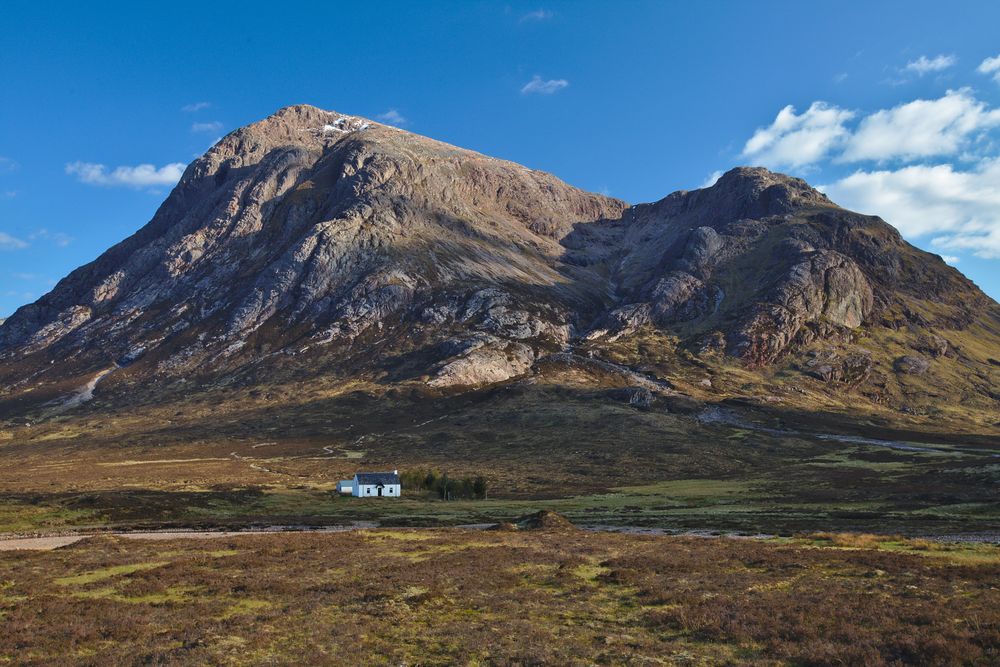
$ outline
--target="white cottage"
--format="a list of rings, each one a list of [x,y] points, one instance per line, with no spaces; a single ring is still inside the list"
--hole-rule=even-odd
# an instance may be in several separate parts
[[[341,495],[353,495],[353,480],[342,480],[337,483],[336,488],[337,493]]]
[[[397,470],[390,472],[356,473],[352,483],[352,495],[356,497],[399,497],[401,493],[401,486]]]

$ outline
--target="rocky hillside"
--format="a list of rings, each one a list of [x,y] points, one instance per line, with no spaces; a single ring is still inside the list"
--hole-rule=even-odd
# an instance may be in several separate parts
[[[9,414],[74,401],[93,389],[119,402],[155,399],[159,392],[188,383],[262,383],[267,377],[361,377],[387,385],[408,385],[429,392],[481,387],[521,377],[563,378],[568,368],[605,364],[602,371],[585,373],[593,383],[641,384],[698,394],[794,390],[795,396],[856,394],[871,405],[919,412],[954,397],[987,412],[999,407],[1000,307],[938,257],[914,248],[883,220],[842,210],[803,181],[757,168],[735,168],[710,187],[635,206],[573,188],[549,175],[369,121],[307,106],[294,106],[228,135],[191,165],[149,224],[0,324],[0,409]],[[744,377],[742,391],[721,379]]]

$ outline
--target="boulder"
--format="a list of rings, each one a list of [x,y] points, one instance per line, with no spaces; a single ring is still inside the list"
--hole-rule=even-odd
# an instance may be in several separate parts
[[[643,387],[626,387],[624,388],[612,390],[611,396],[616,399],[642,409],[649,409],[656,399],[650,389]]]
[[[929,360],[919,355],[905,355],[896,359],[894,363],[894,369],[899,373],[911,375],[922,375],[927,372],[930,366]]]

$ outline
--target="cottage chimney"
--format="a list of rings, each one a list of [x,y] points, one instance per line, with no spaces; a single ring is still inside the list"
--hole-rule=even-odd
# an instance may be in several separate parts
[[[393,472],[394,475],[398,475],[398,470],[394,469]]]

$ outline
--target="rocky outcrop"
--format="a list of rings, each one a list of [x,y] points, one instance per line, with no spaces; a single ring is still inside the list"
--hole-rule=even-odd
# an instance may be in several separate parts
[[[874,370],[874,364],[869,351],[858,351],[845,355],[841,355],[833,349],[829,349],[821,351],[810,351],[802,368],[806,374],[823,382],[832,383],[858,384],[867,380]]]
[[[488,336],[469,341],[465,350],[456,358],[446,362],[427,384],[436,387],[471,387],[501,382],[526,373],[535,361],[535,353],[532,348],[524,344]]]
[[[942,357],[948,355],[950,351],[950,344],[947,339],[933,333],[929,333],[919,338],[913,346],[915,350],[935,358]]]
[[[635,407],[642,409],[647,409],[651,407],[655,401],[655,397],[653,393],[649,388],[643,387],[626,387],[620,389],[612,390],[610,393],[611,397]]]
[[[784,278],[773,290],[768,301],[755,306],[753,315],[738,331],[733,351],[753,364],[762,365],[772,362],[785,351],[805,324],[822,321],[848,329],[858,328],[871,312],[874,304],[873,292],[864,275],[853,261],[833,251],[809,251],[808,256],[793,264]]]
[[[930,366],[930,362],[925,358],[919,355],[905,355],[896,359],[894,363],[895,370],[900,373],[910,375],[922,375],[927,372]]]
[[[738,168],[726,173],[712,188],[674,194],[654,204],[636,206],[625,213],[618,235],[581,233],[581,241],[569,241],[574,259],[581,256],[583,240],[601,241],[608,248],[605,262],[624,305],[614,307],[596,324],[589,337],[616,339],[649,325],[685,334],[697,349],[704,348],[711,334],[711,349],[718,349],[720,332],[725,351],[755,366],[769,365],[801,343],[824,338],[848,339],[849,333],[875,321],[879,311],[901,301],[893,288],[872,280],[899,281],[915,251],[881,220],[844,211],[802,181],[757,168]],[[919,281],[949,282],[955,272],[941,263],[933,266]],[[953,293],[946,298],[957,309],[965,309]],[[871,239],[884,239],[876,252]]]

